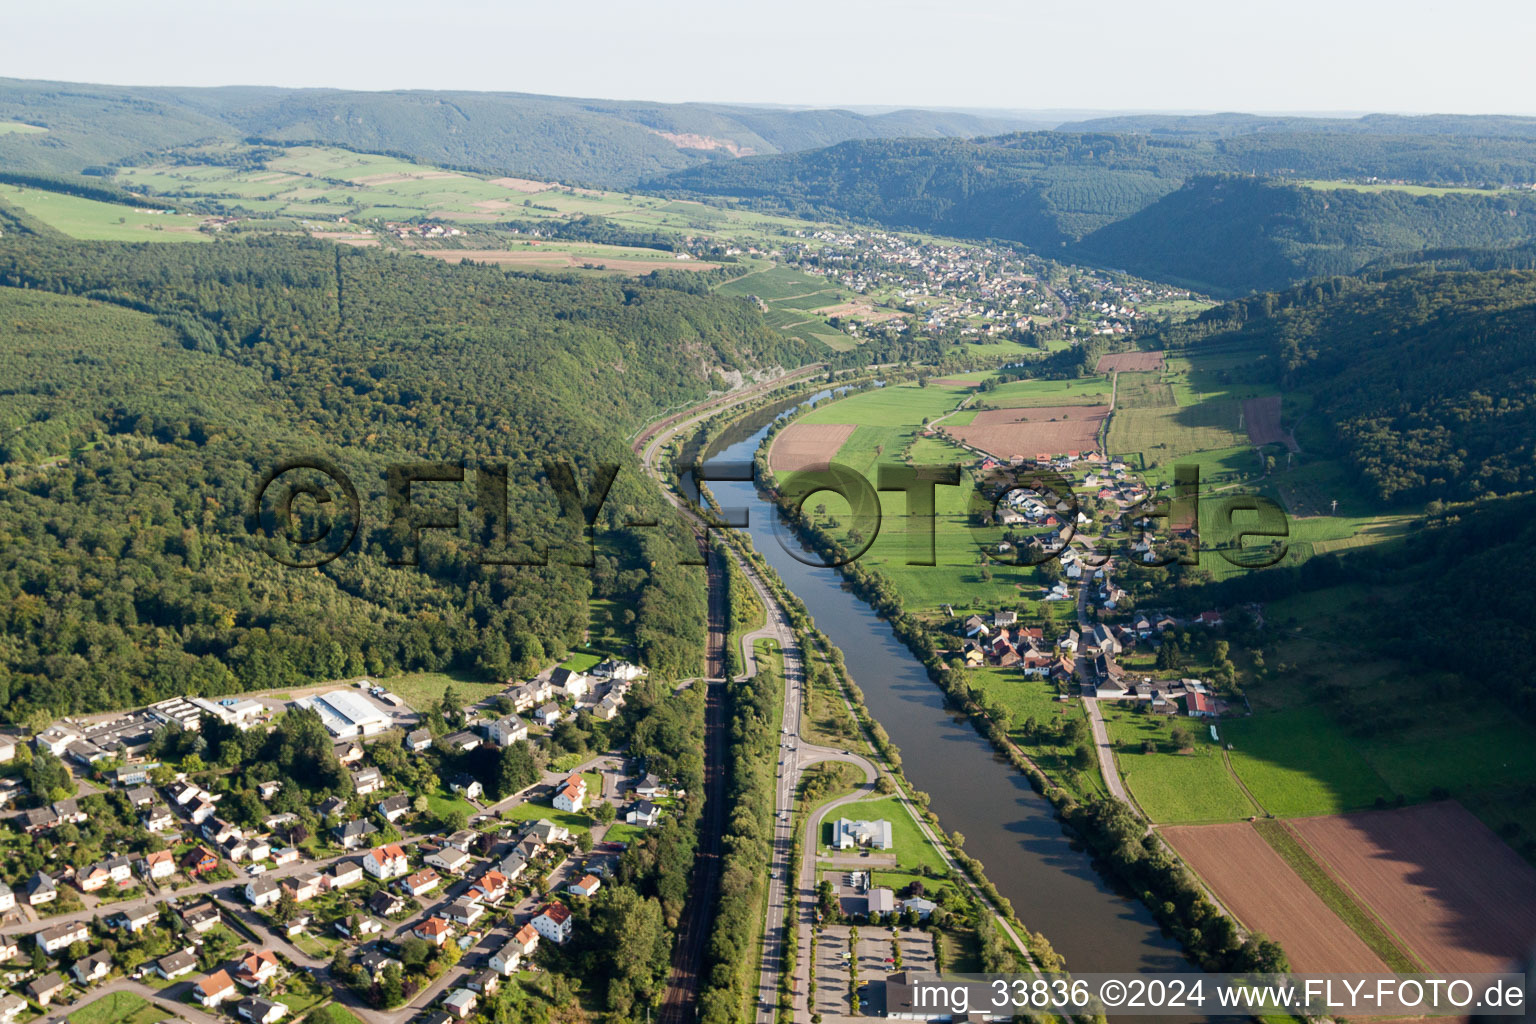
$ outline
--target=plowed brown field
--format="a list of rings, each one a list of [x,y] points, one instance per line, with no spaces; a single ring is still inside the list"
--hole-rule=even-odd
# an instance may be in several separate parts
[[[1003,458],[1018,456],[1033,457],[1036,453],[1057,455],[1072,451],[1092,451],[1098,448],[1096,439],[1100,426],[1111,409],[1106,405],[998,409],[979,412],[970,425],[958,426],[943,425],[942,429],[956,438],[981,450]]]
[[[1343,921],[1339,919],[1247,822],[1228,824],[1161,828],[1161,834],[1215,892],[1220,901],[1249,929],[1263,933],[1282,944],[1294,970],[1305,972],[1391,973],[1385,965]]]
[[[1479,972],[1501,970],[1504,964],[1528,950],[1536,928],[1536,871],[1483,824],[1454,800],[1393,810],[1296,820],[1286,823],[1316,858],[1380,918],[1432,970],[1447,972]]]
[[[1137,372],[1160,371],[1164,368],[1163,353],[1159,351],[1151,352],[1127,352],[1107,354],[1100,357],[1096,365],[1096,372],[1101,373],[1120,371]]]
[[[769,465],[776,474],[826,466],[855,430],[854,424],[810,424],[797,422],[789,425],[776,435],[769,451]]]

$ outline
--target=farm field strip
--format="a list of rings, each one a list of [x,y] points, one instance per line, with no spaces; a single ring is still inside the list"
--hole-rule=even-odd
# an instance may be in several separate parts
[[[1536,920],[1536,871],[1475,817],[1452,800],[1393,810],[1332,817],[1293,820],[1286,825],[1311,854],[1377,915],[1433,971],[1496,971],[1528,949],[1531,921]]]
[[[1249,929],[1263,933],[1282,944],[1293,969],[1300,971],[1386,973],[1386,965],[1287,865],[1248,822],[1217,825],[1165,827],[1159,831],[1204,882],[1212,888],[1225,906]]]

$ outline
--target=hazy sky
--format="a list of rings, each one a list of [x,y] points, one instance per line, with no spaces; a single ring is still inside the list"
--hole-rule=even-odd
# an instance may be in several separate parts
[[[1484,112],[1536,114],[1536,14],[1529,1],[1354,0],[1196,0],[1180,3],[1116,0],[949,0],[779,0],[771,5],[689,0],[542,2],[463,0],[332,2],[321,0],[55,0],[7,3],[0,76],[133,84],[332,86],[363,89],[452,88],[669,101],[735,101],[791,104],[1190,110]]]

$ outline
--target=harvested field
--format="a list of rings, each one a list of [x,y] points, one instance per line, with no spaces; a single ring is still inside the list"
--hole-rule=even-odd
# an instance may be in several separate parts
[[[1244,400],[1243,413],[1246,431],[1253,444],[1261,446],[1267,444],[1284,444],[1290,452],[1298,452],[1299,448],[1292,434],[1281,428],[1281,399],[1279,395]]]
[[[1496,972],[1529,948],[1532,921],[1536,921],[1536,871],[1475,817],[1453,800],[1399,809],[1289,821],[1287,825],[1313,855],[1381,919],[1430,970],[1442,972]]]
[[[1110,409],[1107,405],[1079,405],[998,409],[979,412],[969,425],[942,428],[946,433],[967,444],[1001,458],[1098,450],[1097,433]]]
[[[857,316],[873,322],[881,322],[900,318],[907,315],[895,310],[879,309],[864,301],[852,301],[823,307],[812,310],[816,314],[829,317],[836,316]]]
[[[1159,351],[1149,352],[1137,352],[1108,353],[1100,357],[1096,366],[1096,372],[1103,373],[1122,371],[1139,372],[1160,371],[1164,368],[1163,353]]]
[[[792,472],[812,468],[822,468],[829,464],[833,456],[847,441],[857,427],[853,424],[821,424],[797,422],[789,425],[776,435],[769,451],[769,465],[775,473]]]
[[[589,266],[596,269],[641,274],[660,269],[705,270],[714,268],[716,264],[697,261],[649,260],[577,255],[553,250],[532,248],[525,250],[471,250],[423,249],[417,250],[421,255],[434,257],[453,263],[469,260],[499,265],[553,268],[584,268]]]
[[[310,231],[311,237],[359,247],[370,247],[379,245],[379,241],[376,236],[351,232],[340,232]]]
[[[981,384],[981,379],[973,380],[954,378],[940,378],[931,380],[932,384],[941,386],[971,388],[979,388]]]
[[[1282,944],[1294,970],[1305,972],[1391,973],[1382,962],[1347,925],[1334,914],[1247,822],[1202,826],[1177,826],[1160,829],[1164,837],[1216,894],[1222,903],[1249,929],[1261,932]]]
[[[524,193],[535,193],[549,190],[555,187],[552,183],[513,177],[501,177],[490,179],[489,183]]]

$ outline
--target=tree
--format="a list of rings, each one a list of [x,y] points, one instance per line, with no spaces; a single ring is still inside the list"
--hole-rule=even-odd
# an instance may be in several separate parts
[[[278,923],[286,925],[293,920],[298,910],[298,903],[292,891],[284,886],[274,908],[273,917]]]
[[[608,824],[614,821],[617,813],[613,804],[605,800],[599,803],[594,811],[594,818],[600,824]]]

